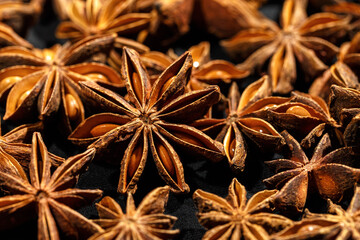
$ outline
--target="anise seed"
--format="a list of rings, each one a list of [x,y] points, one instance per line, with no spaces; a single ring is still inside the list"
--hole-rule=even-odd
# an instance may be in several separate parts
[[[66,94],[65,97],[65,101],[67,113],[68,116],[71,121],[74,121],[78,119],[80,114],[80,107],[73,95],[69,94]]]
[[[286,111],[286,113],[290,114],[294,114],[300,116],[308,117],[312,115],[304,108],[300,106],[293,106],[289,108]]]
[[[105,134],[106,133],[119,126],[120,125],[109,123],[104,123],[106,124],[101,124],[96,126],[90,130],[90,134],[94,137],[97,137]]]
[[[20,76],[9,76],[11,77],[7,77],[3,79],[0,83],[0,92],[1,92],[6,89],[6,88],[12,84],[13,84],[22,79]]]

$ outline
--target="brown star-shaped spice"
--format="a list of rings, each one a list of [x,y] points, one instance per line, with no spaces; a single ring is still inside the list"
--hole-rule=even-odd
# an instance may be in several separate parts
[[[21,165],[25,172],[28,172],[28,168],[31,151],[31,145],[26,143],[31,141],[32,136],[34,132],[43,130],[43,126],[41,122],[31,124],[25,124],[17,127],[13,129],[7,133],[3,135],[1,133],[1,122],[0,125],[0,146],[3,152],[4,152],[15,158]],[[65,159],[62,158],[51,153],[49,153],[50,158],[53,166],[59,166]]]
[[[257,193],[247,201],[245,187],[234,178],[229,186],[228,195],[225,199],[214,194],[199,190],[194,191],[193,199],[199,210],[198,217],[200,224],[209,229],[203,237],[203,240],[220,239],[240,239],[251,240],[268,239],[270,234],[281,230],[284,228],[292,225],[292,221],[286,217],[268,212],[274,210],[272,201],[277,192],[276,190],[265,190]]]
[[[76,183],[79,174],[85,170],[95,154],[95,149],[90,149],[85,152],[69,158],[51,174],[50,168],[51,164],[47,149],[39,133],[34,133],[32,143],[31,159],[29,165],[29,176],[26,175],[23,169],[13,157],[0,150],[0,183],[2,187],[9,195],[0,198],[0,228],[5,229],[16,226],[32,218],[38,218],[38,239],[60,239],[60,236],[66,237],[85,238],[93,234],[102,230],[99,226],[93,223],[71,208],[77,208],[89,204],[102,195],[102,190],[90,190],[70,188]]]
[[[206,29],[209,33],[213,34],[219,38],[228,38],[234,36],[238,32],[245,29],[253,27],[265,28],[271,28],[276,27],[276,24],[262,15],[257,9],[262,1],[242,0],[229,0],[225,1],[219,0],[198,0],[198,9],[194,10],[199,12],[194,16],[194,20],[199,24],[203,22],[201,26]]]
[[[360,89],[358,77],[360,73],[359,69],[360,53],[360,32],[352,38],[351,42],[347,42],[342,44],[337,59],[336,63],[335,63],[319,77],[313,82],[309,89],[309,94],[319,96],[326,100],[328,100],[330,92],[330,86],[333,84],[348,88]]]
[[[25,36],[29,28],[35,24],[37,19],[40,15],[42,11],[43,0],[29,0],[25,1],[25,0],[14,1],[8,0],[10,1],[0,1],[0,21],[11,27],[16,33],[22,35],[20,36]]]
[[[343,1],[338,1],[334,4],[329,4],[322,7],[322,11],[330,12],[351,17],[351,22],[346,27],[348,28],[350,35],[356,34],[360,29],[360,4],[356,3],[357,2]]]
[[[88,38],[74,45],[66,44],[64,46],[56,45],[49,49],[40,50],[38,49],[29,50],[19,46],[6,47],[0,50],[0,64],[1,68],[6,68],[0,71],[0,96],[4,98],[7,95],[6,110],[4,117],[5,120],[22,120],[32,118],[37,109],[39,119],[44,120],[53,119],[54,115],[58,113],[61,115],[56,118],[58,122],[63,128],[65,134],[69,134],[84,118],[84,108],[78,84],[79,81],[94,81],[101,82],[106,85],[117,87],[123,86],[122,80],[119,74],[111,68],[103,64],[92,62],[85,62],[92,59],[92,57],[102,55],[109,51],[114,40],[114,35],[108,35],[102,38]]]
[[[305,93],[295,91],[291,93],[292,96],[276,103],[270,108],[263,108],[249,114],[251,116],[257,117],[269,122],[271,124],[279,131],[286,130],[293,136],[300,141],[301,139],[301,145],[306,148],[311,148],[325,133],[329,133],[332,139],[337,141],[340,145],[343,145],[342,133],[339,129],[340,125],[332,118],[327,105],[324,100],[317,96],[312,96]],[[268,101],[266,97],[263,101]]]
[[[315,192],[319,193],[322,198],[329,198],[336,202],[341,200],[344,192],[352,187],[360,179],[360,170],[351,166],[356,166],[360,158],[360,152],[358,148],[352,147],[346,147],[340,148],[328,153],[331,147],[330,140],[328,134],[324,135],[316,147],[310,161],[297,141],[290,135],[286,132],[281,132],[289,149],[290,159],[279,159],[266,162],[271,168],[274,168],[277,174],[263,181],[269,187],[280,189],[279,193],[275,196],[274,201],[275,205],[282,210],[290,213],[301,212],[305,206],[309,193]]]
[[[332,60],[338,51],[337,47],[327,40],[332,39],[337,39],[339,35],[345,34],[344,29],[349,22],[349,18],[343,18],[331,13],[320,13],[307,17],[306,12],[307,0],[285,0],[281,16],[281,27],[278,27],[269,29],[253,28],[241,31],[232,38],[221,43],[230,55],[241,55],[241,58],[247,58],[244,62],[238,65],[239,68],[253,71],[256,69],[260,70],[269,59],[268,72],[272,81],[273,92],[283,94],[289,93],[292,89],[297,78],[296,70],[298,63],[308,78],[313,78],[317,76],[327,69],[325,62]]]
[[[290,227],[272,236],[272,239],[286,240],[297,239],[334,239],[339,240],[360,239],[360,228],[359,224],[360,218],[360,187],[356,187],[354,195],[346,211],[340,206],[334,203],[330,200],[328,200],[328,214],[316,214],[306,211],[304,219]]]
[[[83,93],[96,104],[97,103],[101,105],[103,112],[89,117],[78,126],[68,138],[74,142],[87,144],[93,142],[89,147],[95,147],[99,151],[108,149],[110,144],[114,144],[116,149],[122,146],[127,146],[121,164],[121,170],[118,191],[122,193],[135,191],[139,179],[142,174],[150,150],[160,175],[173,190],[179,192],[186,192],[190,189],[185,182],[183,168],[179,157],[172,144],[178,145],[187,151],[200,154],[215,161],[223,158],[223,148],[221,144],[215,141],[200,131],[186,124],[203,117],[210,107],[219,100],[220,93],[218,87],[214,86],[209,88],[184,94],[186,83],[191,74],[192,64],[191,54],[186,53],[166,69],[152,85],[150,80],[137,52],[124,47],[122,73],[126,83],[128,102],[114,92],[101,87],[95,83],[89,82],[82,82]]]
[[[276,98],[267,98],[267,102],[261,101],[256,101],[270,95],[271,90],[270,86],[269,78],[265,76],[247,87],[241,95],[236,83],[232,83],[229,93],[228,100],[227,117],[223,119],[206,118],[195,121],[192,125],[209,135],[216,137],[216,140],[223,142],[224,148],[229,163],[233,171],[243,171],[245,167],[245,162],[247,155],[247,148],[244,134],[264,149],[272,149],[277,146],[281,146],[285,143],[282,137],[272,125],[266,121],[255,117],[249,117],[248,115],[255,111],[275,106],[280,101],[288,99]]]
[[[0,45],[1,47],[10,46],[22,46],[28,48],[32,48],[32,45],[24,39],[17,34],[13,29],[5,24],[1,23],[0,24]]]
[[[67,13],[70,20],[62,22],[58,27],[56,35],[60,38],[70,39],[74,41],[78,41],[87,37],[88,36],[100,36],[112,33],[120,35],[136,33],[140,30],[146,28],[150,20],[150,14],[144,13],[132,13],[132,9],[134,9],[136,1],[122,0],[124,1],[114,0],[87,0],[85,1],[74,1],[68,4],[68,11]]]
[[[354,89],[341,87],[336,85],[332,85],[330,93],[330,97],[329,104],[331,113],[334,118],[338,120],[344,130],[343,134],[345,143],[349,146],[360,146],[360,91]]]
[[[167,186],[165,187],[159,187],[153,190],[146,196],[144,198],[138,207],[136,208],[132,194],[128,193],[126,208],[126,213],[123,212],[120,205],[115,200],[110,197],[105,197],[96,205],[97,207],[100,219],[94,221],[102,227],[106,230],[96,234],[89,238],[89,240],[98,240],[105,239],[109,240],[124,239],[135,239],[139,240],[152,239],[171,239],[175,237],[179,234],[179,230],[171,230],[177,218],[173,216],[164,214],[165,208],[168,198],[170,188]]]

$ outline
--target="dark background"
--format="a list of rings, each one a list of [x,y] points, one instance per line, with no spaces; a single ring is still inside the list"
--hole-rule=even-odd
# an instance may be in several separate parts
[[[250,150],[245,171],[241,174],[234,174],[230,169],[226,160],[215,164],[208,160],[193,156],[188,156],[180,153],[185,173],[185,179],[191,190],[189,194],[178,195],[170,194],[165,213],[179,217],[174,227],[182,231],[177,239],[201,239],[206,230],[198,223],[196,216],[197,211],[192,199],[193,192],[198,188],[224,197],[227,195],[228,187],[233,177],[237,177],[240,182],[245,186],[248,192],[248,197],[261,190],[266,189],[261,180],[272,175],[271,171],[264,165],[263,160],[272,160],[274,156],[263,154],[254,146],[250,142],[249,148]],[[112,166],[100,161],[93,161],[87,172],[80,177],[77,187],[84,189],[94,189],[98,188],[104,191],[104,196],[110,196],[115,199],[124,207],[126,197],[119,195],[116,191],[120,170],[120,166]],[[54,34],[58,21],[52,9],[51,1],[47,1],[42,15],[37,25],[30,30],[27,38],[35,47],[40,48],[50,47],[54,44],[65,42],[55,39]],[[203,41],[211,41],[211,59],[229,59],[218,44],[218,40],[201,29],[193,29],[172,45],[176,52],[180,54],[191,46]],[[156,187],[165,185],[158,175],[150,154],[143,174],[138,183],[138,190],[134,196],[137,206],[146,194]],[[68,157],[82,151],[64,140],[55,129],[48,128],[44,135],[44,139],[49,151],[62,157]],[[0,234],[0,239],[36,239],[37,229],[37,222],[35,220]],[[266,16],[277,21],[281,8],[281,1],[270,1],[260,9]],[[98,218],[95,204],[78,210],[86,217],[92,219]],[[239,85],[242,90],[257,77],[253,77],[242,80]],[[5,132],[12,128],[13,124],[5,122],[2,127]],[[4,111],[4,104],[1,109],[3,117]]]

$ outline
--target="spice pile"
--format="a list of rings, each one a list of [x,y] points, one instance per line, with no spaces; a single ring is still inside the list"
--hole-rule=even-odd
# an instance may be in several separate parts
[[[360,239],[360,188],[357,184],[360,180],[360,65],[360,4],[338,0],[287,0],[275,3],[256,0],[44,0],[15,1],[0,2],[0,95],[3,129],[12,129],[0,137],[0,231],[4,239],[169,239]],[[273,8],[281,9],[273,19],[263,15]],[[50,35],[51,26],[55,26],[53,40]]]

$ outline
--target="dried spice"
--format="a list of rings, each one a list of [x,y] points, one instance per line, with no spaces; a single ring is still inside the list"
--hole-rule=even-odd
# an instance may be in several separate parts
[[[304,214],[306,218],[290,227],[274,235],[272,239],[286,240],[297,239],[335,239],[339,240],[354,239],[358,239],[360,236],[360,229],[358,224],[359,220],[359,215],[360,187],[356,187],[354,195],[346,211],[340,206],[334,203],[330,200],[328,200],[328,214],[315,214],[308,211]]]
[[[6,24],[11,27],[14,31],[22,36],[25,36],[29,28],[34,25],[42,10],[42,6],[43,0],[30,0],[29,2],[21,1],[1,1],[0,6],[0,21]]]
[[[19,36],[13,29],[5,24],[1,23],[0,24],[0,47],[11,46],[22,46],[28,48],[32,48],[32,45],[24,39]]]
[[[360,124],[360,91],[354,89],[348,88],[344,88],[339,86],[333,85],[331,88],[329,104],[332,116],[339,121],[344,129],[344,139],[345,143],[349,146],[359,146],[360,134],[359,128]]]
[[[31,151],[31,145],[26,143],[27,142],[31,141],[32,136],[34,132],[38,131],[42,131],[43,127],[42,122],[31,124],[26,124],[19,126],[15,128],[9,132],[1,136],[1,126],[0,129],[0,147],[2,151],[11,156],[15,158],[23,168],[25,172],[28,172],[28,168]],[[64,160],[64,159],[49,152],[49,155],[52,166],[59,166]]]
[[[229,186],[228,195],[225,199],[213,194],[198,189],[194,193],[193,198],[199,210],[198,217],[200,224],[209,229],[202,238],[203,240],[218,239],[268,239],[270,234],[281,230],[284,228],[292,225],[292,221],[283,216],[268,212],[274,210],[272,202],[277,190],[264,190],[257,193],[247,201],[245,187],[234,178]]]
[[[360,4],[352,2],[342,1],[341,1],[331,5],[326,5],[322,7],[324,11],[329,12],[331,12],[342,15],[349,16],[351,17],[351,21],[349,25],[345,27],[347,27],[350,34],[356,34],[360,29]]]
[[[223,60],[210,60],[210,42],[201,42],[198,44],[190,47],[188,51],[192,54],[193,58],[193,69],[191,77],[187,85],[188,91],[204,89],[210,85],[216,85],[222,82],[226,84],[231,83],[231,80],[237,80],[242,79],[248,76],[250,72],[246,70],[240,70],[235,67],[235,65],[230,62]],[[174,59],[177,57],[173,50],[168,52],[169,56]]]
[[[292,90],[297,77],[297,64],[299,64],[307,77],[312,78],[317,76],[327,69],[326,62],[331,61],[339,49],[326,39],[336,39],[345,34],[344,28],[349,23],[349,18],[343,18],[331,13],[317,13],[307,18],[306,11],[307,0],[302,0],[298,1],[292,0],[288,0],[284,2],[281,18],[281,28],[270,29],[252,28],[241,31],[232,38],[221,43],[228,53],[233,56],[239,56],[247,59],[242,63],[237,66],[242,69],[255,70],[260,70],[269,59],[268,70],[268,74],[271,76],[273,92],[283,94],[289,93]]]
[[[136,33],[140,30],[146,28],[150,20],[150,15],[145,13],[133,13],[131,12],[134,7],[135,1],[127,0],[118,1],[118,0],[88,0],[84,1],[74,1],[68,4],[68,16],[70,20],[60,23],[56,34],[58,38],[63,38],[70,39],[74,41],[78,41],[88,36],[102,36],[111,33],[115,33],[120,35]]]
[[[314,80],[312,84],[309,89],[309,93],[313,95],[319,96],[327,100],[329,96],[330,88],[331,85],[334,84],[344,87],[358,89],[360,89],[358,77],[360,72],[357,69],[359,68],[360,52],[359,46],[360,44],[360,33],[357,33],[350,42],[342,43],[338,57],[337,62],[333,64],[330,68],[323,73],[323,75]]]
[[[91,190],[70,188],[76,183],[79,174],[85,170],[95,153],[95,149],[90,149],[85,152],[69,158],[51,174],[50,168],[51,166],[50,157],[39,133],[34,133],[32,143],[31,159],[29,165],[29,178],[25,173],[23,169],[16,160],[11,156],[0,150],[1,159],[0,166],[0,185],[10,194],[0,198],[0,229],[6,229],[15,226],[37,216],[38,226],[38,239],[60,239],[60,236],[80,238],[86,238],[93,234],[102,230],[99,226],[93,223],[72,209],[91,203],[102,195],[102,190]]]
[[[110,197],[105,197],[97,204],[96,204],[100,218],[99,220],[95,220],[96,223],[103,227],[105,231],[96,234],[88,239],[91,240],[96,240],[105,239],[109,240],[122,239],[171,239],[175,237],[179,234],[179,230],[171,230],[177,218],[170,215],[164,214],[166,204],[168,199],[169,191],[170,187],[158,187],[150,192],[142,201],[138,207],[136,208],[132,194],[128,193],[126,208],[126,213],[123,212],[120,205],[115,200]]]
[[[64,128],[63,134],[69,134],[84,118],[84,109],[83,102],[78,84],[79,81],[94,81],[101,82],[106,85],[117,87],[123,86],[122,80],[118,73],[109,67],[99,63],[91,62],[85,62],[95,56],[104,55],[109,50],[114,39],[114,35],[109,35],[102,38],[88,38],[74,45],[66,44],[64,46],[56,45],[49,49],[40,50],[36,49],[32,50],[28,50],[19,46],[8,47],[0,50],[0,65],[2,69],[0,73],[0,98],[7,96],[5,120],[24,120],[33,117],[34,112],[39,114],[38,118],[42,120],[47,120],[52,118],[55,114],[60,113],[59,124]]]
[[[139,35],[137,40],[148,45],[150,44],[154,46],[164,46],[168,45],[173,42],[177,39],[182,35],[189,31],[191,18],[194,4],[194,0],[156,0],[154,3],[153,10],[150,12],[151,16],[151,22],[149,28],[145,29]]]
[[[182,192],[189,192],[189,187],[185,182],[183,168],[179,157],[172,145],[176,144],[190,152],[201,154],[215,161],[223,158],[223,149],[221,144],[215,141],[200,131],[185,124],[203,117],[210,107],[219,100],[220,93],[218,87],[210,87],[204,90],[183,94],[185,90],[185,85],[191,73],[192,65],[191,55],[187,52],[166,69],[152,85],[136,51],[124,47],[122,73],[125,80],[129,102],[125,100],[114,92],[101,87],[95,83],[87,82],[81,83],[85,95],[97,102],[101,102],[104,112],[91,116],[81,123],[69,137],[72,142],[83,144],[94,142],[88,147],[94,147],[100,151],[107,149],[108,145],[114,142],[121,146],[126,143],[127,147],[122,160],[118,191],[122,193],[136,191],[138,179],[142,174],[150,150],[160,175],[173,191]]]
[[[263,181],[268,187],[280,189],[279,193],[274,198],[274,204],[285,212],[292,213],[301,212],[305,205],[309,194],[313,192],[319,193],[321,197],[330,199],[334,201],[340,201],[345,191],[353,187],[360,177],[360,169],[355,168],[360,158],[360,153],[358,148],[352,147],[345,147],[337,149],[329,153],[331,147],[331,143],[328,134],[324,135],[315,149],[311,159],[309,160],[305,153],[301,148],[299,143],[290,135],[285,130],[282,134],[289,148],[288,153],[291,156],[287,159],[279,159],[266,162],[271,168],[275,169],[277,174]]]
[[[232,170],[237,171],[243,171],[245,167],[245,160],[247,156],[247,146],[244,134],[264,149],[278,147],[284,144],[284,140],[272,125],[262,119],[248,116],[247,115],[257,110],[270,107],[274,105],[274,101],[261,102],[261,104],[258,104],[257,100],[270,95],[271,88],[269,87],[270,83],[268,77],[266,76],[261,79],[249,85],[240,96],[239,90],[235,82],[233,83],[229,91],[228,102],[227,117],[223,119],[206,118],[194,122],[192,125],[200,129],[211,136],[216,136],[216,140],[223,142],[225,153]]]
[[[321,97],[313,96],[300,92],[292,92],[292,97],[286,100],[286,98],[269,108],[264,108],[250,114],[251,115],[263,119],[267,121],[280,131],[285,130],[287,131],[297,139],[301,140],[301,145],[306,148],[310,148],[326,133],[330,134],[333,140],[338,142],[341,146],[343,144],[341,131],[339,129],[340,125],[334,120],[330,114],[328,106]]]
[[[276,28],[276,25],[271,21],[266,18],[256,9],[257,5],[253,3],[256,1],[238,0],[229,0],[225,1],[219,0],[200,0],[198,4],[198,15],[202,17],[196,21],[203,21],[202,25],[206,28],[209,33],[213,34],[219,38],[228,38],[233,36],[241,30],[253,27],[257,27],[266,29],[269,28]]]

